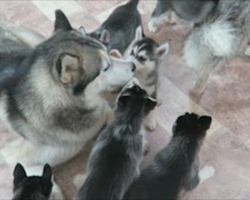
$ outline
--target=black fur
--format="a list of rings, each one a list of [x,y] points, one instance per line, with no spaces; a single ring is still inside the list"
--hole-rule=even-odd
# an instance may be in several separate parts
[[[197,171],[194,177],[190,177],[190,174],[196,159],[201,144],[211,123],[211,117],[205,116],[199,116],[195,114],[190,114],[186,113],[185,115],[181,116],[177,119],[176,124],[173,128],[173,138],[166,148],[161,151],[156,155],[154,160],[151,165],[142,170],[140,176],[131,186],[124,198],[124,200],[161,200],[172,199],[170,200],[178,199],[179,192],[184,188],[188,189],[187,184],[195,184],[191,186],[191,188],[195,187],[199,182]]]
[[[113,12],[103,24],[95,31],[89,34],[96,39],[100,39],[101,35],[104,30],[108,31],[110,35],[110,40],[107,45],[108,49],[108,50],[115,49],[119,50],[122,54],[123,54],[126,49],[130,44],[133,40],[135,36],[136,28],[141,25],[141,17],[137,9],[137,5],[139,0],[130,0],[128,3],[115,9]]]
[[[47,163],[44,167],[43,173],[42,176],[32,176],[28,177],[22,165],[18,163],[15,168],[13,173],[14,177],[14,186],[13,193],[14,191],[14,196],[12,200],[48,200],[50,196],[52,189],[53,185],[51,181],[52,175],[52,170],[51,168]]]
[[[132,86],[134,87],[124,90],[118,99],[117,108],[115,112],[114,121],[107,127],[103,131],[95,144],[90,156],[88,163],[87,178],[84,184],[79,191],[75,198],[78,200],[116,200],[121,199],[131,183],[139,174],[139,167],[143,154],[142,135],[139,133],[143,119],[156,104],[156,102],[151,101],[144,90],[137,86]]]

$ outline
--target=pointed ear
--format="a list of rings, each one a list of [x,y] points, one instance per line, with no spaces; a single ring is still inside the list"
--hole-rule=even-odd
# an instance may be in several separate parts
[[[135,39],[135,41],[141,40],[143,37],[143,33],[142,26],[138,26],[136,30]]]
[[[87,34],[87,33],[84,27],[82,26],[77,30],[84,36],[88,35]]]
[[[150,111],[154,109],[157,104],[157,100],[151,97],[146,97],[145,100],[144,107],[144,111],[145,113],[149,113]]]
[[[112,49],[109,53],[112,57],[119,58],[119,59],[123,57],[122,56],[120,52],[118,52],[120,51],[116,49]]]
[[[58,72],[61,82],[65,84],[72,84],[74,80],[73,80],[75,75],[76,77],[77,70],[79,67],[79,61],[78,57],[72,55],[66,54],[62,54],[58,59],[56,66],[56,68]]]
[[[162,59],[162,58],[166,57],[169,52],[169,43],[164,43],[166,44],[163,44],[156,49],[156,54],[158,59]]]
[[[51,169],[50,165],[46,164],[44,167],[43,171],[42,180],[50,182],[48,181],[51,181],[52,177],[52,167]]]
[[[54,31],[56,31],[60,29],[60,30],[69,31],[73,30],[73,28],[71,26],[69,21],[66,16],[63,12],[62,10],[56,10],[55,13],[55,20]]]
[[[102,43],[107,44],[110,42],[110,32],[106,30],[103,30],[101,34],[99,39]]]
[[[212,120],[213,119],[209,116],[203,116],[199,118],[199,122],[202,127],[206,130],[208,130],[210,127]]]
[[[27,178],[27,175],[23,166],[19,163],[15,166],[15,168],[13,173],[14,179],[14,185],[15,187],[26,178]]]
[[[123,108],[127,106],[129,102],[130,98],[130,94],[126,93],[121,95],[118,97],[118,104],[117,102],[118,106],[119,107],[123,107]]]

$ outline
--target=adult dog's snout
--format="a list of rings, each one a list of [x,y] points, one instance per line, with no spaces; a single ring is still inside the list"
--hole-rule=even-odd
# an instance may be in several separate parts
[[[133,62],[132,64],[132,71],[133,73],[136,69],[136,66]]]

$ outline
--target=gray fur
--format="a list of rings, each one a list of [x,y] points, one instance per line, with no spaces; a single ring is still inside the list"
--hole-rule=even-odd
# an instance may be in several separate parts
[[[135,178],[139,176],[139,168],[143,155],[143,138],[140,132],[143,119],[156,104],[156,102],[149,99],[147,93],[138,86],[136,85],[129,85],[129,87],[122,91],[117,101],[117,106],[113,122],[109,126],[104,129],[95,144],[93,148],[88,161],[87,176],[85,183],[78,192],[75,198],[77,200],[102,200],[117,200],[121,199],[129,186]]]
[[[115,9],[111,15],[103,23],[98,29],[91,33],[89,34],[93,37],[100,39],[101,36],[104,30],[108,31],[109,33],[109,41],[106,41],[107,46],[108,50],[116,49],[119,50],[123,55],[123,53],[132,41],[134,38],[135,32],[137,27],[141,25],[141,17],[137,9],[138,0],[131,0],[126,4],[121,6]]]
[[[203,22],[206,18],[208,16],[214,11],[219,0],[204,0],[206,1],[200,0],[158,0],[157,5],[152,15],[155,18],[169,11],[173,11],[174,12],[181,18],[185,20],[197,23]]]
[[[198,173],[199,166],[198,165],[197,159],[202,142],[206,136],[206,132],[209,128],[211,123],[211,117],[205,116],[199,116],[195,114],[190,114],[186,113],[178,118],[173,129],[173,137],[168,145],[156,155],[154,159],[150,165],[142,170],[140,176],[130,187],[125,195],[124,200],[148,200],[155,199],[160,200],[168,199],[177,200],[182,189],[190,190],[197,186],[199,182]]]

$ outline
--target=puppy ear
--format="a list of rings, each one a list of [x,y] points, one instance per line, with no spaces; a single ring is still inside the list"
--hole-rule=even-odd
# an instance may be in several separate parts
[[[109,53],[112,57],[119,58],[119,59],[123,57],[122,56],[120,52],[118,52],[120,51],[116,49],[112,49]]]
[[[209,116],[203,116],[199,118],[199,122],[202,127],[206,130],[208,130],[210,127],[212,120],[213,119]]]
[[[13,173],[14,179],[14,187],[18,186],[20,182],[22,182],[26,177],[27,179],[27,175],[23,166],[19,163],[15,166],[15,168]]]
[[[69,31],[73,30],[73,28],[71,26],[69,21],[66,16],[63,12],[63,11],[59,9],[55,11],[55,20],[54,31],[56,31],[60,29],[60,30]]]
[[[135,41],[141,40],[143,37],[143,33],[142,26],[138,26],[136,30],[135,39]]]
[[[110,42],[110,32],[106,30],[103,30],[101,34],[99,39],[102,43],[107,44]]]
[[[123,94],[118,97],[118,107],[124,107],[122,108],[127,107],[128,104],[130,100],[130,95],[127,93]]]
[[[56,67],[60,77],[61,82],[65,84],[72,84],[74,80],[73,80],[76,75],[77,71],[77,70],[79,67],[79,61],[77,57],[72,55],[66,54],[62,54],[59,58],[57,62]]]
[[[144,111],[145,113],[149,113],[150,111],[154,109],[157,104],[157,100],[151,97],[146,97],[145,100],[144,107]]]
[[[52,177],[52,169],[49,164],[47,164],[44,166],[42,178],[44,181],[49,181],[47,182],[51,181]]]
[[[88,35],[87,34],[87,33],[84,27],[82,26],[77,30],[84,36]]]
[[[169,43],[164,43],[166,44],[163,44],[156,49],[156,54],[158,59],[162,59],[162,58],[166,57],[169,52]]]

